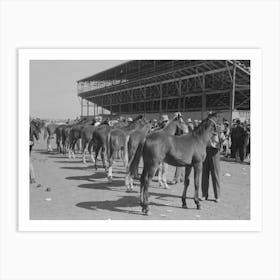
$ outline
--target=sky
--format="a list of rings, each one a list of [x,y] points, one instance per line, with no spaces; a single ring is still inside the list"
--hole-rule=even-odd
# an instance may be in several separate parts
[[[80,115],[81,110],[76,87],[76,81],[99,72],[115,66],[124,62],[123,60],[101,60],[89,61],[67,60],[63,61],[55,60],[34,60],[30,62],[30,116],[35,117],[53,119],[73,119]]]

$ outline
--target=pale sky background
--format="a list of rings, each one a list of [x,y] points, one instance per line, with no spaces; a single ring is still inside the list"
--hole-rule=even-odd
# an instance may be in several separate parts
[[[103,60],[89,61],[67,60],[63,61],[55,60],[34,60],[30,62],[30,115],[34,117],[56,119],[60,119],[75,118],[80,115],[81,110],[76,87],[76,81],[99,72],[111,68],[126,61],[120,60]],[[86,112],[86,108],[84,108],[84,113]]]

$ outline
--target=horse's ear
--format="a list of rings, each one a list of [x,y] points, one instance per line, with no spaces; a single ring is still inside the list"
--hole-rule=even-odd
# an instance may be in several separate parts
[[[214,118],[212,117],[217,118],[217,114],[219,113],[216,112],[210,112],[208,116],[208,120],[210,118]]]

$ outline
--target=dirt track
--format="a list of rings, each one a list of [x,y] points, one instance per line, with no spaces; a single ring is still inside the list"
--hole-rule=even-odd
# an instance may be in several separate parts
[[[89,220],[104,219],[127,220],[150,219],[163,220],[167,219],[180,220],[188,219],[213,220],[229,220],[250,219],[250,165],[223,161],[221,163],[221,202],[217,203],[210,200],[202,202],[202,210],[196,210],[193,198],[194,188],[192,175],[189,189],[187,202],[189,209],[182,209],[180,199],[183,188],[183,183],[171,186],[168,190],[159,188],[155,177],[150,190],[151,216],[143,216],[140,211],[139,200],[139,181],[135,182],[136,186],[133,193],[125,193],[124,178],[125,174],[123,165],[121,161],[117,161],[113,168],[113,184],[108,183],[104,169],[100,167],[96,172],[93,168],[93,164],[89,160],[85,166],[81,161],[81,154],[77,155],[76,159],[70,159],[56,152],[46,153],[46,143],[41,139],[35,146],[32,152],[32,159],[36,175],[37,184],[30,184],[30,218],[44,220],[70,219]],[[170,166],[167,178],[172,180],[175,169]],[[214,198],[210,180],[210,199]],[[39,182],[42,187],[37,187]]]

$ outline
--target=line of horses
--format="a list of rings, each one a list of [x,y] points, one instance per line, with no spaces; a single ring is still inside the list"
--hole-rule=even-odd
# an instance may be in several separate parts
[[[210,114],[199,126],[190,133],[184,134],[186,124],[180,114],[170,121],[167,126],[159,130],[154,129],[151,121],[147,120],[141,115],[130,122],[119,122],[112,126],[108,118],[96,127],[96,118],[82,120],[72,124],[58,124],[52,123],[48,124],[37,120],[36,127],[40,130],[44,130],[44,139],[47,139],[47,150],[52,152],[51,140],[55,138],[57,146],[57,151],[66,155],[68,153],[68,158],[75,158],[75,148],[81,140],[81,147],[83,163],[86,163],[86,153],[88,152],[95,167],[97,170],[97,158],[100,153],[103,166],[107,174],[109,184],[113,179],[113,165],[120,153],[123,161],[126,172],[125,183],[128,192],[133,190],[133,178],[139,178],[138,171],[141,157],[143,161],[143,170],[140,179],[140,204],[144,215],[151,215],[148,198],[149,194],[149,186],[157,170],[159,170],[159,184],[167,188],[166,176],[167,164],[178,167],[185,167],[185,174],[184,189],[182,195],[182,207],[187,209],[186,199],[186,195],[189,184],[189,178],[192,168],[194,168],[194,177],[195,191],[194,200],[198,210],[201,208],[198,196],[200,184],[200,176],[202,168],[202,164],[206,156],[206,146],[212,137],[217,131],[217,114]]]

